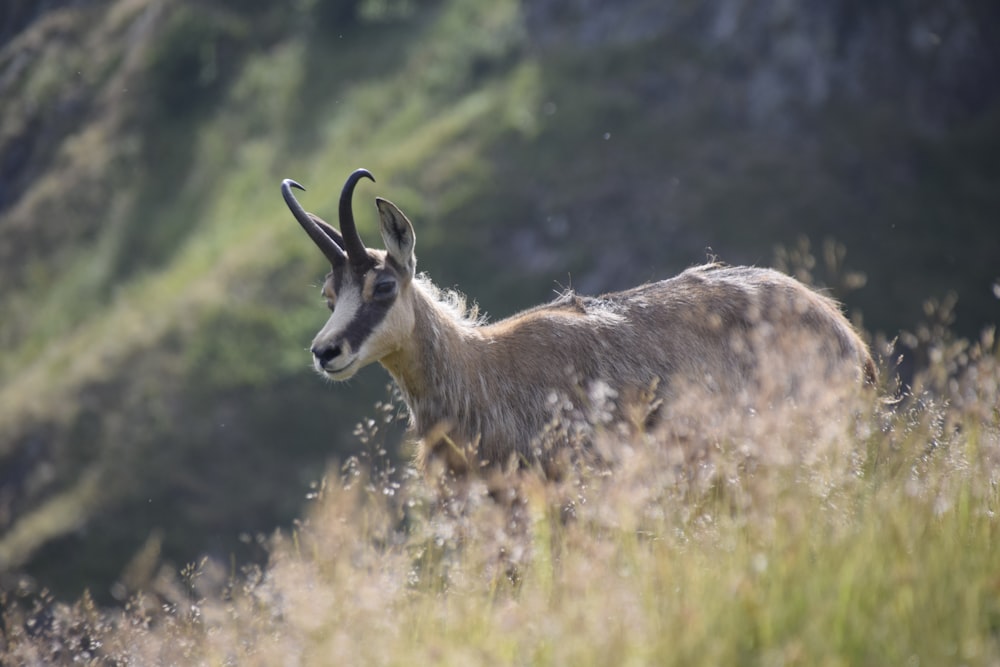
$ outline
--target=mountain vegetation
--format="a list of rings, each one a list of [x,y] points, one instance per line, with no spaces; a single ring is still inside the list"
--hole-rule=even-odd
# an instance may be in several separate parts
[[[426,657],[459,636],[494,638],[479,661],[566,662],[579,657],[555,638],[602,625],[595,607],[573,612],[565,600],[578,593],[597,606],[595,563],[613,563],[621,635],[594,634],[599,656],[648,662],[663,656],[650,628],[672,625],[678,661],[732,662],[747,649],[771,647],[777,662],[814,663],[811,646],[860,651],[867,637],[852,614],[892,593],[886,628],[910,628],[880,655],[893,663],[940,620],[918,612],[954,604],[954,652],[926,646],[925,656],[997,660],[998,609],[986,599],[996,580],[996,345],[989,333],[1000,317],[1000,8],[985,0],[798,3],[409,0],[209,0],[11,1],[0,7],[0,585],[7,602],[73,600],[58,612],[109,645],[135,638],[155,656],[186,649],[212,663],[233,652],[208,643],[208,629],[242,633],[236,617],[252,607],[263,632],[304,638],[301,651],[329,649],[317,636],[342,620],[332,609],[306,620],[276,599],[314,586],[340,601],[359,568],[374,599],[352,619],[362,625],[386,608],[402,609],[391,645],[367,647],[372,656],[445,629]],[[307,346],[326,316],[318,291],[325,261],[293,221],[277,192],[282,177],[299,180],[308,209],[333,220],[341,182],[362,165],[379,180],[359,187],[356,210],[363,237],[376,240],[373,196],[392,198],[415,221],[419,264],[440,286],[458,286],[495,319],[548,298],[564,285],[592,294],[668,276],[711,255],[728,262],[775,265],[832,292],[880,349],[887,394],[907,397],[898,408],[867,416],[870,434],[851,438],[836,492],[811,494],[787,466],[761,487],[774,506],[732,489],[667,486],[650,529],[627,509],[635,499],[581,473],[579,484],[612,495],[610,512],[566,527],[549,516],[567,490],[525,485],[523,532],[501,547],[527,555],[477,588],[475,551],[427,536],[469,518],[424,516],[430,533],[397,534],[398,507],[357,489],[393,489],[396,482],[347,483],[340,466],[359,454],[376,401],[385,469],[404,470],[407,452],[385,373],[371,368],[348,386],[326,385],[311,373]],[[112,624],[100,609],[153,588],[178,612],[147,622],[142,604]],[[209,589],[163,580],[160,563],[221,568]],[[553,622],[507,642],[494,634],[521,625],[527,604]],[[753,639],[704,652],[716,620]],[[952,561],[967,573],[967,596],[943,583]],[[34,639],[13,632],[5,641],[31,661]],[[193,598],[199,614],[230,614],[215,625],[177,611]],[[7,631],[32,619],[17,602],[4,617]],[[366,524],[356,535],[321,531],[339,520]],[[802,515],[760,517],[790,498]],[[264,578],[235,593],[244,565]],[[838,601],[826,617],[805,614],[830,595]],[[414,561],[436,583],[408,582]],[[808,585],[812,570],[851,567]],[[844,652],[846,662],[880,662],[874,654]],[[793,587],[800,595],[783,607],[768,606]],[[736,605],[707,609],[705,595]],[[467,542],[496,548],[485,532]],[[656,595],[682,587],[684,600]],[[710,561],[729,569],[709,577]]]

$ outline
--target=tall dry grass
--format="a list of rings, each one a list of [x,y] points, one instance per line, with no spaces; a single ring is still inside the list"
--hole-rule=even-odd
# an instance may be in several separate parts
[[[458,480],[394,468],[382,445],[382,432],[399,414],[391,403],[357,428],[364,453],[325,477],[296,529],[261,539],[269,554],[268,563],[239,570],[207,559],[176,572],[164,566],[120,608],[99,608],[88,596],[71,603],[8,591],[3,602],[3,664],[197,664],[270,665],[357,664],[804,664],[1000,664],[1000,549],[997,516],[1000,467],[1000,347],[990,331],[974,342],[951,336],[947,303],[929,306],[927,325],[893,343],[877,342],[884,387],[854,398],[804,385],[792,400],[716,403],[701,394],[679,395],[658,429],[644,431],[641,419],[612,420],[614,396],[595,390],[590,413],[578,416],[595,446],[566,457],[558,479],[533,468]],[[899,384],[899,351],[921,367]],[[138,556],[133,569],[156,572],[156,550]]]

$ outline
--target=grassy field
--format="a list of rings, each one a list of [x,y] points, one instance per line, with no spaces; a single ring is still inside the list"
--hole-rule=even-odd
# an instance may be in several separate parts
[[[913,389],[892,403],[866,396],[844,421],[825,416],[804,430],[779,409],[721,422],[715,413],[695,415],[693,431],[621,434],[611,427],[599,441],[600,464],[583,457],[556,483],[528,470],[493,479],[458,482],[393,469],[381,443],[382,430],[400,414],[388,401],[356,429],[366,454],[329,473],[316,490],[307,515],[291,533],[248,537],[270,553],[267,566],[241,569],[206,559],[176,571],[160,564],[155,540],[136,556],[121,580],[149,581],[143,592],[121,589],[122,607],[98,608],[86,595],[73,604],[9,593],[5,601],[3,649],[13,664],[50,664],[92,661],[97,664],[615,664],[907,665],[1000,663],[1000,490],[1000,348],[989,334],[973,344],[926,326],[913,334],[933,362],[914,378]],[[892,378],[892,364],[883,357],[883,375]]]

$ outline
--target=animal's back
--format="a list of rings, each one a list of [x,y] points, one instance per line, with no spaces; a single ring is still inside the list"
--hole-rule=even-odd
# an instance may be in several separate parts
[[[497,350],[503,358],[523,360],[516,364],[519,374],[533,384],[561,388],[565,382],[605,382],[618,392],[637,391],[655,381],[663,394],[695,387],[719,394],[768,390],[772,395],[793,393],[806,379],[843,383],[874,379],[874,367],[867,348],[833,300],[772,269],[707,264],[689,269],[672,278],[596,297],[582,297],[568,292],[550,304],[529,310],[498,326],[519,331],[511,340],[522,347],[521,351]]]
[[[529,437],[550,426],[558,411],[586,414],[596,384],[608,387],[619,404],[635,397],[652,395],[668,401],[697,390],[710,396],[772,401],[796,395],[806,383],[824,382],[830,388],[861,385],[862,379],[874,380],[874,366],[866,347],[834,302],[775,270],[711,264],[690,268],[673,278],[593,298],[567,293],[553,301],[483,328],[491,367],[504,368],[503,376],[485,379],[496,419],[478,422],[487,459],[493,442],[513,440],[526,456]]]
[[[841,312],[838,304],[790,277],[772,269],[707,264],[688,269],[675,277],[597,298],[617,305],[627,323],[633,354],[624,353],[618,363],[631,359],[641,368],[644,357],[656,363],[667,381],[693,383],[716,392],[748,387],[793,390],[804,378],[861,383],[874,380],[874,366],[867,347]]]

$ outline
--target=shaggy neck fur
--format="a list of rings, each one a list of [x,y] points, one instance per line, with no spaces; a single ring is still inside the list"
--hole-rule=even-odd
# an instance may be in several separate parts
[[[442,292],[423,276],[418,276],[411,285],[414,295],[414,330],[401,347],[381,360],[398,385],[409,409],[413,428],[422,442],[418,457],[423,459],[439,447],[456,451],[445,452],[450,468],[465,468],[466,448],[474,443],[487,428],[490,415],[483,412],[483,406],[491,406],[490,390],[485,379],[490,372],[483,367],[485,349],[489,344],[482,331],[474,309],[467,310],[463,298],[454,292]]]

